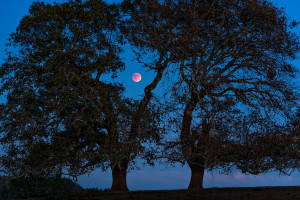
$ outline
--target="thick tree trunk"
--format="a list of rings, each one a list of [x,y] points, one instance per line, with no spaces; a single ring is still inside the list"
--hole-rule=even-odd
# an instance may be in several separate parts
[[[115,165],[111,167],[112,169],[112,177],[113,181],[112,184],[111,191],[128,191],[127,183],[126,181],[127,171],[127,167],[123,168],[119,168],[121,167],[117,165]]]
[[[190,164],[191,174],[191,178],[190,183],[188,189],[202,189],[203,187],[204,170],[204,167],[203,167],[199,165],[192,164],[191,166]]]
[[[204,168],[203,166],[197,164],[201,164],[203,163],[198,163],[196,162],[201,162],[198,158],[194,159],[199,155],[193,155],[194,142],[191,134],[191,130],[192,114],[198,102],[197,99],[198,97],[202,98],[205,96],[205,92],[201,91],[197,97],[197,95],[193,93],[191,98],[190,100],[186,105],[186,107],[184,113],[182,124],[180,137],[181,141],[181,146],[183,154],[186,160],[189,164],[191,171],[191,178],[190,183],[188,189],[202,189],[203,187]],[[192,161],[197,161],[192,163],[191,164]]]

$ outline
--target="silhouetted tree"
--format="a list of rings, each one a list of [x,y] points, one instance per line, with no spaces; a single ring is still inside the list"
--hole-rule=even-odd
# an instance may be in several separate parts
[[[134,163],[134,157],[128,157],[126,152],[134,142],[134,152],[131,148],[129,153],[134,153],[146,158],[150,151],[147,141],[151,142],[159,139],[157,126],[159,118],[158,109],[154,101],[148,109],[151,94],[147,94],[147,101],[138,102],[124,97],[123,93],[124,89],[122,85],[109,83],[108,74],[113,78],[126,67],[119,56],[121,50],[119,46],[123,43],[118,33],[117,24],[120,18],[116,5],[108,5],[100,0],[90,0],[86,1],[70,1],[66,3],[52,5],[41,2],[37,2],[32,5],[27,16],[24,16],[16,30],[11,36],[9,45],[14,48],[14,52],[8,52],[8,57],[0,69],[0,75],[1,81],[0,94],[7,96],[7,102],[1,104],[0,125],[0,143],[4,148],[5,153],[0,160],[1,171],[5,173],[12,179],[45,171],[49,172],[52,176],[56,174],[66,174],[75,178],[79,175],[91,172],[99,166],[104,170],[111,166],[113,173],[113,183],[112,190],[126,190],[126,172],[124,177],[118,161],[126,158],[126,166]],[[131,122],[139,120],[139,126],[135,128],[134,141],[130,135]]]
[[[218,131],[214,126],[222,126],[227,124],[223,121],[215,121],[218,115],[227,110],[216,109],[215,106],[221,105],[225,102],[232,102],[232,108],[242,111],[246,123],[255,120],[263,120],[258,127],[248,124],[249,132],[237,132],[235,139],[231,138],[226,148],[233,148],[233,152],[239,153],[239,149],[246,152],[238,154],[234,160],[237,165],[243,172],[256,173],[287,168],[292,169],[296,167],[296,163],[290,163],[286,166],[283,157],[289,154],[279,155],[281,162],[275,163],[276,152],[267,155],[267,151],[263,151],[264,145],[259,144],[260,150],[264,152],[258,160],[253,160],[251,168],[249,163],[238,164],[237,159],[247,158],[252,150],[256,149],[255,141],[260,139],[256,135],[265,135],[273,139],[274,145],[281,141],[281,135],[290,135],[288,129],[280,128],[278,122],[272,127],[270,123],[283,120],[282,125],[286,126],[290,121],[290,113],[297,97],[292,83],[297,71],[287,60],[294,60],[299,49],[299,39],[290,29],[298,23],[288,21],[283,9],[278,8],[268,1],[264,0],[206,0],[202,1],[186,0],[173,1],[169,0],[160,1],[156,0],[140,1],[126,1],[132,3],[131,20],[131,36],[138,46],[154,50],[167,57],[171,58],[171,62],[176,63],[170,67],[172,72],[179,77],[179,81],[173,85],[172,93],[177,96],[180,91],[184,92],[181,96],[184,106],[180,130],[180,150],[191,170],[191,181],[188,189],[202,188],[202,181],[206,164],[204,159],[191,152],[191,148],[197,155],[204,154],[200,147],[196,147],[195,142],[204,144],[208,141],[219,141],[214,138],[213,133]],[[249,141],[249,147],[243,146],[237,139],[241,134],[254,136],[252,142]],[[274,160],[265,168],[258,166],[263,166],[266,159]],[[193,124],[197,120],[199,125],[198,131]],[[244,142],[250,140],[246,136]],[[240,131],[244,129],[236,127]],[[300,157],[294,157],[296,161]],[[219,130],[220,136],[223,131]],[[231,162],[231,158],[226,161]]]

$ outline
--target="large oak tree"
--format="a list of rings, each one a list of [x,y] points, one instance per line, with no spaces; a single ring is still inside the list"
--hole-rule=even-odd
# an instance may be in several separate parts
[[[110,83],[108,79],[115,77],[119,71],[124,70],[125,66],[120,57],[122,40],[119,34],[118,25],[120,17],[117,5],[108,5],[100,0],[89,0],[87,1],[70,1],[65,3],[52,5],[41,2],[37,2],[32,5],[27,16],[24,16],[16,30],[11,36],[9,46],[13,46],[13,51],[8,53],[8,57],[0,69],[0,75],[1,81],[0,94],[7,97],[6,102],[1,104],[0,125],[0,142],[4,149],[5,154],[1,156],[1,171],[14,178],[29,174],[37,174],[45,171],[49,174],[65,174],[75,177],[90,172],[99,166],[105,171],[109,166],[112,170],[113,180],[112,190],[127,190],[126,179],[127,167],[133,163],[135,157],[127,156],[133,153],[140,155],[144,152],[149,154],[146,143],[159,139],[157,126],[159,118],[157,106],[150,102],[151,92],[154,83],[147,87],[146,97],[140,102],[123,97],[123,85]],[[125,155],[126,169],[122,168],[120,161],[124,160]],[[130,128],[134,130],[135,137],[129,136]],[[149,101],[152,106],[147,108]],[[134,143],[134,148],[128,148]],[[133,123],[138,120],[140,124]]]
[[[297,94],[292,82],[296,75],[298,70],[287,61],[295,59],[299,48],[299,39],[291,29],[298,23],[288,20],[283,9],[278,8],[268,1],[264,0],[180,0],[176,1],[166,0],[149,0],[147,1],[131,1],[136,8],[131,14],[131,21],[133,29],[131,36],[141,48],[145,46],[171,58],[171,64],[170,69],[179,79],[172,90],[177,94],[181,90],[185,92],[182,96],[184,107],[180,130],[180,149],[191,170],[192,175],[189,189],[202,188],[202,183],[206,162],[203,155],[206,148],[198,144],[204,144],[210,141],[217,141],[213,134],[218,134],[216,127],[223,127],[226,122],[216,120],[221,113],[231,111],[226,109],[238,109],[245,118],[245,126],[240,128],[236,127],[236,137],[221,137],[223,143],[229,140],[228,149],[235,147],[231,153],[240,151],[246,153],[236,155],[238,159],[251,160],[243,163],[235,158],[235,163],[243,172],[258,173],[267,171],[272,169],[281,171],[285,168],[295,168],[299,159],[299,153],[291,148],[289,153],[277,155],[275,150],[268,154],[267,149],[283,141],[284,136],[292,135],[289,128],[281,128],[278,121],[282,121],[281,125],[287,126],[291,119],[291,110],[297,99]],[[266,153],[256,160],[249,153],[256,149]],[[251,135],[252,139],[245,137],[239,143],[237,139],[242,134]],[[262,141],[266,141],[273,137],[273,145],[263,145]],[[214,108],[219,105],[224,107],[226,101],[229,105],[225,110]],[[267,159],[271,160],[268,167],[262,167]],[[290,162],[283,158],[288,155],[294,162]],[[251,121],[254,121],[257,126],[251,126]],[[219,135],[222,135],[223,131],[219,128]],[[199,126],[196,129],[195,120]],[[234,132],[228,127],[227,131]],[[228,164],[233,160],[227,159]],[[288,141],[294,141],[289,137]],[[283,162],[275,162],[279,159]],[[256,122],[261,119],[261,123]]]

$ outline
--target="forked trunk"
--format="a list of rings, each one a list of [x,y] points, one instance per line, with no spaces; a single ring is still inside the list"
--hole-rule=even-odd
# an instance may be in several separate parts
[[[204,170],[204,167],[203,167],[199,165],[192,164],[191,166],[190,164],[191,174],[191,178],[190,183],[188,189],[202,189],[203,187]]]
[[[121,169],[119,165],[115,165],[111,167],[112,169],[112,177],[113,181],[112,184],[111,191],[128,191],[128,189],[126,179],[127,171],[127,167]]]

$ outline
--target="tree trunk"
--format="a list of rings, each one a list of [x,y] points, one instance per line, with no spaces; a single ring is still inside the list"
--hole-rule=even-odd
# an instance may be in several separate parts
[[[160,67],[161,63],[158,63],[159,67],[158,67],[156,76],[152,82],[152,83],[145,87],[145,95],[141,102],[140,103],[136,112],[133,116],[131,124],[131,129],[130,129],[128,142],[132,145],[128,145],[128,149],[125,152],[126,156],[125,160],[127,160],[125,163],[123,160],[121,167],[117,165],[114,165],[110,168],[112,168],[112,173],[113,181],[111,189],[113,191],[128,191],[126,180],[127,171],[128,165],[128,161],[131,153],[134,152],[134,143],[136,140],[138,127],[142,116],[148,104],[152,97],[152,91],[154,90],[161,79],[163,75],[164,69],[165,69],[167,65],[161,66]]]
[[[191,164],[190,166],[189,164],[191,171],[191,178],[190,183],[188,189],[202,189],[203,187],[204,170],[204,167],[199,165]]]
[[[200,166],[202,165],[197,165],[197,162],[201,162],[199,164],[203,161],[199,161],[199,159],[198,158],[196,162],[190,163],[194,160],[195,162],[195,156],[198,156],[197,154],[195,155],[193,153],[194,142],[191,134],[191,130],[192,114],[198,102],[197,100],[198,96],[196,96],[193,92],[192,97],[188,103],[187,102],[186,107],[184,113],[182,124],[180,137],[181,141],[181,146],[183,154],[190,167],[191,171],[191,178],[190,183],[188,189],[202,189],[203,187],[204,167]],[[203,98],[205,96],[205,92],[201,91],[199,95],[200,98]]]
[[[128,191],[128,189],[126,179],[127,171],[127,167],[121,169],[119,165],[115,165],[111,167],[112,169],[112,177],[113,181],[112,184],[111,191]]]

